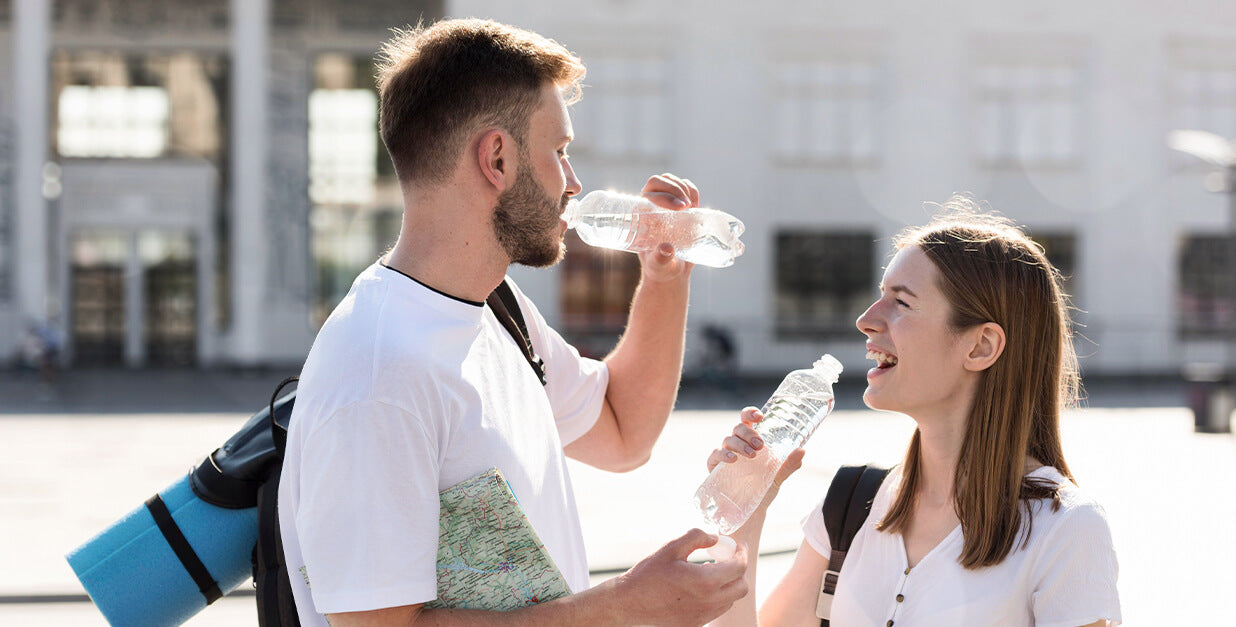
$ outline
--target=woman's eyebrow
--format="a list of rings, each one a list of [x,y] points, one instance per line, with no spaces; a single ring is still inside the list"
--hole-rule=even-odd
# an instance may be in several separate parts
[[[905,285],[897,284],[899,285],[894,285],[888,288],[891,291],[896,293],[899,292],[907,294],[914,298],[918,298],[917,294],[916,294]]]

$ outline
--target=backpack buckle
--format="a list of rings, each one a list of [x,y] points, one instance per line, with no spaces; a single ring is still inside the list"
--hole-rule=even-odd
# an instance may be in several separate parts
[[[820,587],[821,591],[817,600],[816,613],[816,617],[826,620],[830,618],[832,605],[836,586],[839,576],[839,571],[830,569],[825,571]]]

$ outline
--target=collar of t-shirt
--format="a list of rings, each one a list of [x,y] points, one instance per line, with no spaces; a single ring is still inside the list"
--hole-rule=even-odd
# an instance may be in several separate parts
[[[399,275],[408,279],[433,292],[456,301],[478,307],[483,307],[485,303],[473,301],[455,296],[435,288],[406,273],[386,264],[383,260],[378,260],[378,265]]]

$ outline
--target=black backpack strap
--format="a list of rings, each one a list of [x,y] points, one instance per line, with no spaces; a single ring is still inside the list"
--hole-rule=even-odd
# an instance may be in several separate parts
[[[253,573],[258,614],[259,627],[300,627],[299,620],[282,545],[278,511],[278,487],[282,469],[277,466],[258,492],[258,540],[252,553]]]
[[[486,300],[500,322],[513,338],[531,367],[544,387],[546,383],[546,369],[543,361],[535,352],[530,341],[526,324],[517,300],[507,280],[504,279]]]
[[[296,392],[280,400],[279,394],[289,384],[298,381],[299,377],[288,377],[279,383],[272,395],[269,408],[269,424],[280,463],[275,464],[257,491],[258,540],[253,549],[252,561],[259,627],[300,627],[299,620],[282,544],[278,510],[278,489],[281,476],[281,464],[286,445],[287,432]]]
[[[828,568],[821,583],[821,592],[817,604],[817,616],[821,618],[821,627],[828,627],[832,601],[844,562],[853,540],[867,519],[874,499],[890,469],[870,465],[860,466],[844,466],[838,470],[831,483],[823,505],[823,515],[832,548]]]

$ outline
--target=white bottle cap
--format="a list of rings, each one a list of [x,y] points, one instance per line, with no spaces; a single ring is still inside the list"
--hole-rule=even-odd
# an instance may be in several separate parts
[[[843,369],[842,364],[835,358],[829,354],[824,354],[812,364],[814,369],[822,371],[826,379],[832,383],[836,383]]]
[[[716,561],[720,561],[728,559],[732,557],[736,551],[737,546],[735,541],[729,536],[718,534],[718,539],[715,544],[705,549],[710,558]]]

